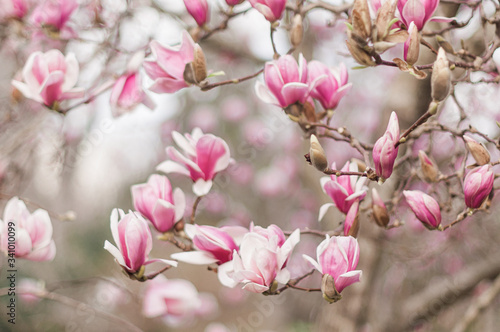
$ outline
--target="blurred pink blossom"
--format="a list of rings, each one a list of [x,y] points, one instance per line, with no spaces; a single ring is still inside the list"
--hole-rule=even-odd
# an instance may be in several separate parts
[[[202,26],[206,24],[209,19],[209,10],[207,0],[184,0],[184,3],[188,12],[195,20],[199,26]]]
[[[35,294],[43,294],[46,292],[45,288],[45,284],[42,280],[38,280],[29,278],[24,278],[19,281],[18,287],[19,293],[19,297],[23,304],[32,305],[39,302],[43,299]]]
[[[72,52],[65,56],[57,49],[53,49],[43,53],[38,51],[31,54],[26,63],[23,69],[22,76],[24,82],[13,80],[12,85],[22,93],[25,97],[44,104],[49,107],[57,109],[59,102],[67,99],[82,98],[85,94],[83,88],[74,88],[79,76],[79,66],[76,57]]]
[[[355,201],[363,199],[367,193],[367,187],[365,186],[366,178],[354,176],[342,176],[338,177],[334,174],[329,177],[323,177],[320,181],[324,192],[332,199],[334,203],[328,203],[321,206],[319,214],[319,221],[323,218],[329,208],[335,205],[342,213],[347,214]],[[351,163],[348,161],[341,170],[347,173],[347,171],[354,172],[358,172],[358,167],[356,163]],[[336,165],[334,162],[331,167],[336,170]]]
[[[144,52],[137,52],[128,63],[126,73],[119,77],[116,81],[111,92],[110,102],[113,114],[115,117],[132,110],[134,108],[139,104],[142,103],[150,109],[154,109],[156,105],[144,91],[142,87],[142,82],[139,70],[142,64],[144,57]]]
[[[423,223],[425,227],[432,230],[438,228],[441,222],[441,214],[439,205],[435,199],[428,195],[420,191],[416,190],[411,191],[405,190],[403,193],[410,207],[415,214],[418,219]]]
[[[154,92],[159,93],[173,93],[190,85],[184,81],[184,72],[186,65],[194,60],[194,52],[195,44],[191,37],[187,31],[183,31],[182,36],[182,41],[180,45],[175,47],[163,46],[158,42],[154,40],[150,43],[150,48],[155,60],[146,60],[143,65],[146,72],[149,77],[154,80],[154,84],[149,89]]]
[[[23,19],[27,13],[30,5],[30,0],[4,0],[0,5],[0,20],[3,18],[8,18]]]
[[[194,128],[191,134],[182,135],[175,131],[172,134],[173,139],[185,154],[181,154],[176,148],[169,146],[166,150],[167,156],[171,159],[164,162],[157,166],[157,170],[167,173],[179,173],[190,177],[193,181],[193,192],[198,196],[204,196],[210,191],[214,179],[218,172],[225,170],[229,165],[231,161],[229,148],[226,142],[222,139],[211,134],[205,134],[198,128]]]
[[[409,27],[411,22],[413,21],[418,30],[421,31],[427,22],[431,20],[441,22],[450,22],[454,20],[454,18],[435,17],[431,18],[437,8],[439,4],[439,0],[399,0],[397,4],[401,19],[402,23],[404,23],[407,28]]]
[[[180,221],[183,217],[186,204],[185,197],[183,192],[179,187],[172,191],[172,187],[167,177],[155,174],[153,174],[148,179],[147,183],[132,186],[131,190],[135,209],[148,219],[158,231],[163,233],[169,231],[174,227],[176,222]]]
[[[77,0],[45,0],[40,2],[31,15],[31,23],[35,26],[41,28],[45,28],[49,27],[53,30],[57,31],[60,35],[60,37],[66,39],[75,37],[76,33],[72,28],[66,25],[74,11],[78,8],[78,4]]]
[[[181,279],[168,279],[162,275],[160,275],[148,282],[148,284],[144,294],[143,307],[142,311],[145,316],[150,318],[157,317],[161,317],[167,325],[174,327],[187,326],[193,324],[193,319],[205,313],[204,307],[209,303],[204,303],[203,294],[199,294],[195,286],[187,280]],[[209,305],[213,307],[216,303]]]
[[[493,188],[494,178],[494,174],[491,169],[491,165],[488,164],[483,166],[474,168],[473,170],[469,171],[465,177],[463,186],[466,205],[470,208],[479,208],[483,202],[489,195]]]
[[[399,126],[397,114],[392,111],[387,129],[384,135],[376,141],[373,150],[373,159],[376,170],[376,174],[384,179],[388,179],[391,175],[393,171],[394,163],[398,153],[398,147],[395,148],[395,144],[399,141]]]
[[[273,22],[277,20],[281,17],[286,5],[287,0],[249,0],[251,6],[258,10],[262,14],[263,14],[268,21]]]
[[[352,86],[352,83],[347,83],[348,79],[348,75],[347,70],[344,64],[342,64],[337,68],[333,69],[328,67],[319,61],[311,61],[308,65],[308,82],[313,83],[317,79],[326,75],[326,79],[322,79],[311,92],[311,97],[317,99],[326,110],[334,110],[344,95],[349,91]]]
[[[54,259],[56,252],[55,242],[52,238],[53,232],[52,224],[49,215],[47,211],[40,209],[35,210],[31,215],[24,202],[17,197],[13,197],[8,202],[4,209],[3,220],[0,220],[0,250],[6,254],[15,253],[15,257],[35,261],[51,261]],[[16,234],[13,237],[12,233]]]
[[[340,293],[346,287],[356,282],[359,282],[362,274],[361,270],[355,270],[359,260],[359,246],[357,240],[351,236],[335,236],[331,238],[327,235],[325,240],[320,243],[317,248],[317,261],[306,255],[302,256],[313,265],[318,271],[324,275],[327,274],[334,278],[336,290]]]
[[[160,262],[173,266],[177,266],[177,262],[168,260],[158,259],[149,259],[149,254],[152,249],[152,235],[146,221],[139,215],[133,212],[126,214],[120,209],[113,209],[110,219],[110,226],[112,234],[116,247],[106,240],[104,246],[105,249],[111,253],[126,272],[133,274],[139,272],[142,267],[151,263]]]

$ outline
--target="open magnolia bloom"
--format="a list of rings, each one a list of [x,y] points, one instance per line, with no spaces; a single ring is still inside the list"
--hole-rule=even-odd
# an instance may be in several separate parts
[[[300,232],[297,228],[285,241],[285,236],[279,227],[272,225],[266,229],[259,227],[253,228],[252,224],[250,232],[245,234],[242,241],[238,252],[234,249],[233,259],[226,267],[225,272],[229,278],[220,281],[226,286],[233,287],[239,283],[243,284],[243,289],[257,293],[262,293],[266,291],[272,291],[277,282],[285,284],[290,280],[290,272],[287,270],[286,265],[296,244],[300,241]]]
[[[51,221],[47,211],[39,209],[30,214],[24,202],[16,197],[10,199],[5,208],[3,216],[3,221],[0,219],[0,250],[6,254],[14,253],[15,257],[35,261],[51,261],[55,258],[56,250],[54,241],[52,238],[53,230]],[[12,237],[9,233],[11,228],[15,229],[15,243],[10,242]]]
[[[342,213],[347,214],[355,201],[363,199],[366,195],[368,188],[365,186],[366,178],[353,176],[340,176],[332,175],[328,177],[322,177],[320,180],[323,191],[330,196],[334,203],[328,203],[321,206],[318,220],[322,220],[327,211],[331,207],[336,206]],[[358,167],[356,163],[348,162],[343,166],[342,171],[358,172]],[[336,165],[334,162],[331,167],[336,170]]]
[[[172,136],[177,145],[182,149],[184,153],[179,152],[175,147],[167,147],[166,151],[167,155],[171,160],[166,161],[157,166],[156,170],[166,173],[177,173],[185,175],[189,177],[193,180],[193,192],[198,196],[204,196],[210,191],[214,179],[218,172],[225,170],[229,165],[231,161],[229,148],[226,142],[222,138],[209,134],[205,134],[198,128],[194,128],[191,134],[187,133],[182,135],[176,131],[172,132]]]
[[[219,265],[218,270],[218,276],[222,283],[225,278],[227,280],[226,271],[233,263],[228,264],[233,258],[234,251],[238,252],[241,241],[244,234],[248,233],[248,229],[240,226],[227,226],[219,228],[211,226],[196,225],[186,224],[184,229],[186,233],[193,241],[193,245],[198,250],[194,251],[171,254],[171,258],[187,263],[200,265],[215,264]]]
[[[76,58],[73,53],[68,53],[65,57],[57,48],[43,53],[38,51],[31,54],[26,63],[22,72],[23,82],[13,80],[12,85],[22,93],[25,97],[44,104],[50,108],[57,109],[60,102],[67,99],[82,98],[85,93],[83,88],[75,88],[79,74],[79,66]]]
[[[127,273],[136,275],[140,280],[144,274],[144,266],[156,262],[161,262],[173,266],[177,266],[177,262],[169,260],[159,259],[149,259],[149,254],[152,249],[152,235],[146,221],[139,214],[132,212],[126,214],[120,209],[113,209],[110,219],[110,225],[113,238],[117,246],[115,246],[106,240],[104,245],[104,249],[108,250]]]
[[[308,261],[321,273],[333,277],[334,284],[326,287],[322,287],[323,295],[327,301],[334,302],[341,298],[340,293],[348,286],[356,282],[359,282],[362,274],[362,270],[355,270],[359,259],[359,246],[357,240],[351,236],[335,236],[331,238],[327,235],[325,240],[320,243],[317,248],[317,261],[306,255],[302,256]]]

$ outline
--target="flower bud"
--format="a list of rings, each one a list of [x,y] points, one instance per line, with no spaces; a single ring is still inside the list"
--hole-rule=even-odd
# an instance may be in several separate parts
[[[208,20],[209,14],[209,10],[207,0],[184,0],[184,3],[188,12],[195,20],[199,26],[203,26]]]
[[[468,136],[464,136],[463,139],[464,137],[465,144],[468,149],[476,161],[478,165],[482,166],[489,163],[490,161],[490,155],[488,151],[484,146]]]
[[[357,237],[359,230],[360,226],[359,221],[359,216],[358,212],[359,208],[359,200],[356,200],[351,206],[346,216],[345,222],[344,225],[344,236],[349,236],[349,235],[355,238]]]
[[[328,168],[328,161],[324,150],[320,144],[316,136],[315,135],[311,135],[310,140],[310,151],[309,151],[311,163],[314,167],[320,171],[323,171]]]
[[[293,19],[292,23],[292,27],[290,33],[290,39],[292,44],[295,48],[299,46],[301,44],[303,37],[303,27],[302,18],[301,14],[296,14]]]
[[[451,72],[449,66],[449,62],[446,56],[445,50],[440,46],[436,61],[434,62],[432,74],[431,79],[431,96],[434,101],[443,101],[448,95],[450,91],[451,87]]]
[[[324,299],[330,303],[334,303],[338,301],[342,298],[341,294],[336,290],[334,278],[330,275],[328,274],[324,274],[322,278],[321,289],[323,296]]]
[[[394,146],[399,140],[399,128],[398,119],[396,113],[392,112],[387,129],[384,135],[376,141],[373,150],[373,159],[376,170],[376,174],[384,179],[386,179],[390,177],[393,171],[394,163],[398,153],[398,147]]]
[[[418,30],[412,21],[408,30],[409,34],[408,38],[404,44],[404,58],[408,65],[413,66],[417,62],[419,57],[420,41],[420,35]]]
[[[194,50],[194,54],[193,67],[195,78],[198,83],[204,80],[207,76],[207,68],[205,56],[203,51],[199,45],[195,44]]]
[[[452,45],[445,39],[442,37],[438,35],[436,36],[436,40],[439,46],[443,48],[446,52],[452,54],[456,54],[455,50],[454,50]]]
[[[372,188],[372,210],[374,219],[378,226],[385,228],[389,223],[390,219],[387,208],[386,207],[383,201],[380,197],[377,190],[374,188]]]
[[[439,205],[435,199],[428,195],[418,190],[412,191],[405,190],[403,193],[405,197],[407,202],[417,218],[422,222],[425,227],[431,230],[435,229],[439,227],[441,222],[441,214]]]
[[[423,175],[424,175],[425,181],[430,182],[435,182],[437,179],[439,171],[436,165],[435,164],[427,155],[423,150],[420,150],[418,154]]]
[[[479,208],[490,193],[493,188],[494,178],[494,174],[491,170],[491,165],[486,165],[479,167],[477,167],[472,170],[465,176],[463,188],[464,192],[465,203],[467,207],[472,208]]]

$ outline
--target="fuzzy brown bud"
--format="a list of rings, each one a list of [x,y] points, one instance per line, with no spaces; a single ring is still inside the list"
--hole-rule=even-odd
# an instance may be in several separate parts
[[[202,49],[201,48],[198,44],[195,44],[194,50],[194,54],[193,67],[195,78],[198,83],[204,80],[207,76],[207,68],[205,56]]]
[[[314,167],[320,171],[323,171],[328,168],[328,161],[324,150],[320,144],[316,136],[315,135],[311,135],[310,140],[310,148],[309,152],[311,163]]]
[[[440,46],[438,53],[437,59],[434,63],[433,68],[431,79],[431,95],[434,101],[443,101],[448,95],[450,91],[451,87],[451,72],[449,66],[449,62],[446,56],[445,50]]]
[[[434,182],[437,180],[439,172],[437,167],[435,164],[427,155],[423,150],[420,150],[418,154],[420,162],[421,169],[425,180],[428,182]]]
[[[340,293],[336,290],[335,286],[335,282],[332,276],[328,274],[324,274],[322,278],[321,289],[323,296],[324,299],[330,303],[333,303],[339,301],[342,297]]]
[[[478,165],[482,166],[489,163],[490,161],[490,155],[487,149],[481,144],[470,137],[468,136],[464,136],[465,143],[467,148],[470,152]]]
[[[384,203],[380,197],[377,190],[374,188],[372,188],[372,210],[374,219],[377,225],[381,227],[386,228],[389,223],[390,219],[388,211]]]
[[[301,43],[303,39],[303,20],[301,15],[300,14],[296,14],[293,19],[292,23],[292,27],[290,33],[290,39],[293,46],[294,48],[298,47]]]

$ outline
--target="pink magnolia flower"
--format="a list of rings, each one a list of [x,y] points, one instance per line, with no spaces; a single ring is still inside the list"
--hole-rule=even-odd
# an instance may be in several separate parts
[[[317,261],[306,255],[302,256],[308,261],[323,275],[327,274],[333,277],[335,284],[335,288],[339,293],[348,286],[356,282],[359,282],[362,274],[362,270],[355,270],[359,260],[359,246],[357,240],[351,236],[338,236],[330,237],[326,234],[326,239],[319,244],[317,248]]]
[[[328,110],[332,110],[335,109],[342,98],[348,92],[352,86],[351,82],[347,84],[348,78],[347,68],[342,63],[338,69],[332,69],[318,61],[311,61],[308,65],[308,82],[312,83],[321,76],[321,81],[311,92],[311,97],[319,100],[323,107]],[[326,79],[322,78],[325,75]]]
[[[5,18],[9,18],[22,19],[27,14],[30,4],[28,0],[4,0],[0,6],[0,19]]]
[[[324,177],[320,179],[321,186],[326,194],[330,196],[334,203],[328,203],[321,206],[319,214],[319,221],[323,218],[329,208],[335,205],[342,213],[347,214],[353,204],[357,200],[362,200],[366,195],[367,191],[367,187],[365,186],[366,178],[354,176],[342,176],[338,177],[334,174],[329,177]],[[342,169],[342,171],[358,172],[358,168],[356,163],[347,162]],[[336,165],[334,162],[331,167],[336,170]]]
[[[183,191],[177,187],[173,192],[170,182],[167,177],[155,174],[153,174],[148,179],[147,183],[132,186],[131,190],[133,198],[134,208],[149,220],[158,231],[163,233],[169,231],[175,226],[176,222],[180,221],[183,217],[186,204]]]
[[[470,208],[479,208],[483,202],[489,195],[493,188],[494,178],[494,174],[491,169],[491,165],[488,164],[483,166],[474,168],[473,170],[469,171],[465,177],[463,186],[466,206]]]
[[[179,327],[183,325],[189,325],[196,317],[204,314],[207,304],[207,300],[205,294],[200,294],[192,283],[187,280],[181,279],[168,279],[162,275],[160,275],[147,283],[147,287],[145,291],[142,310],[144,315],[151,318],[157,317],[161,317],[166,324],[173,327]],[[211,307],[217,306],[215,302]]]
[[[112,112],[115,117],[123,114],[131,110],[141,103],[151,109],[155,109],[155,104],[144,91],[142,87],[142,82],[139,70],[144,58],[144,52],[137,52],[132,58],[128,64],[126,73],[119,77],[116,81],[111,92],[110,103],[112,107]]]
[[[125,271],[132,275],[139,272],[142,267],[151,263],[160,262],[173,266],[177,266],[177,262],[168,260],[158,259],[148,259],[149,254],[152,249],[152,235],[146,221],[139,215],[133,212],[126,214],[120,209],[113,209],[110,219],[110,225],[112,234],[116,247],[106,240],[104,245],[104,249],[108,250],[115,258]]]
[[[241,243],[239,253],[235,250],[233,254],[232,267],[228,269],[227,276],[233,280],[233,283],[221,280],[225,286],[233,287],[238,283],[244,284],[243,289],[257,293],[261,293],[269,290],[275,280],[280,283],[285,284],[290,280],[290,272],[287,270],[286,265],[294,247],[300,240],[300,232],[297,228],[286,241],[282,242],[282,231],[277,233],[274,227],[265,231],[261,229],[254,231],[245,234]]]
[[[227,279],[227,271],[231,264],[225,264],[233,260],[233,253],[239,251],[239,245],[244,234],[248,232],[246,228],[239,226],[227,226],[219,228],[211,226],[205,226],[186,224],[185,229],[186,234],[193,240],[193,244],[197,251],[176,253],[171,255],[171,258],[187,263],[201,265],[211,264],[215,263],[219,265],[218,270],[218,276],[221,281]]]
[[[182,41],[180,45],[175,47],[163,46],[158,41],[152,41],[150,45],[153,56],[157,60],[146,60],[143,65],[146,72],[149,77],[154,80],[154,84],[149,89],[154,92],[159,93],[173,93],[190,85],[184,80],[184,72],[186,65],[194,60],[194,52],[195,44],[188,32],[183,31],[182,36]]]
[[[195,20],[199,26],[202,26],[206,24],[209,18],[209,10],[207,0],[184,0],[184,3],[188,12]]]
[[[6,254],[15,254],[15,257],[35,261],[51,261],[54,259],[56,252],[55,242],[52,238],[53,230],[49,215],[46,210],[38,209],[30,214],[24,202],[16,197],[12,197],[8,202],[5,208],[3,216],[3,221],[0,219],[0,250]]]
[[[431,20],[435,21],[444,22],[450,22],[454,20],[454,18],[436,17],[431,18],[437,8],[439,4],[439,0],[399,0],[397,4],[401,19],[402,23],[408,28],[413,21],[418,30],[421,31],[427,22]]]
[[[63,38],[73,38],[76,34],[72,28],[66,25],[73,12],[78,8],[78,4],[77,0],[46,0],[41,2],[34,10],[31,17],[31,23],[35,26],[41,28],[49,27],[53,30],[57,31],[61,36]]]
[[[265,63],[264,75],[265,85],[259,81],[255,84],[256,92],[260,99],[267,103],[273,104],[284,108],[297,102],[303,104],[305,103],[311,92],[321,80],[325,79],[326,75],[317,78],[313,81],[308,83],[307,68],[307,62],[300,53],[298,62],[290,55],[285,55],[276,60]]]
[[[398,147],[395,149],[395,145],[399,140],[399,129],[398,118],[395,112],[392,112],[387,129],[384,135],[376,141],[373,150],[373,159],[376,170],[376,174],[385,179],[389,178],[393,171],[394,163],[398,153]]]
[[[249,0],[251,6],[258,10],[262,14],[263,14],[268,21],[273,22],[277,20],[281,17],[286,6],[287,0]]]
[[[173,139],[176,143],[184,152],[183,154],[173,147],[167,147],[166,151],[167,155],[171,160],[166,161],[157,166],[157,170],[167,173],[179,173],[190,177],[193,181],[193,192],[198,196],[205,196],[210,190],[214,179],[217,173],[227,168],[231,161],[229,148],[226,142],[222,139],[211,134],[204,134],[199,128],[195,128],[191,134],[182,135],[176,131],[172,132]]]
[[[418,190],[412,191],[405,190],[403,193],[405,197],[407,202],[417,218],[423,223],[425,227],[431,230],[435,229],[439,227],[441,222],[441,214],[439,205],[435,199],[428,195]]]
[[[73,88],[77,82],[79,73],[79,66],[74,54],[70,53],[65,57],[59,50],[54,49],[44,53],[40,52],[33,52],[28,59],[23,69],[22,76],[24,82],[13,80],[12,85],[22,93],[25,97],[44,104],[49,107],[53,108],[57,108],[59,102],[67,99],[82,98],[85,94],[83,88]]]
[[[344,222],[344,236],[352,235],[352,236],[356,237],[359,229],[359,226],[357,217],[359,209],[359,199],[356,199],[349,209],[348,213],[346,214],[346,218]]]

